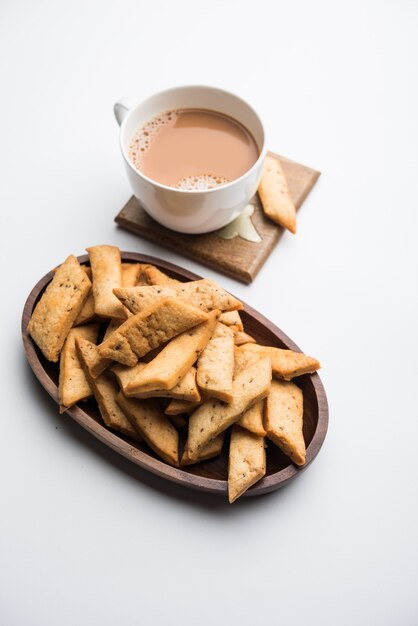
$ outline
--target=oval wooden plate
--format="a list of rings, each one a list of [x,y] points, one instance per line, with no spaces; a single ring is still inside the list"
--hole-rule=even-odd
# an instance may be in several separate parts
[[[146,444],[134,442],[120,433],[113,432],[103,424],[96,404],[92,399],[67,410],[67,414],[98,439],[117,452],[142,467],[159,476],[181,485],[202,491],[227,496],[228,440],[220,457],[180,469],[172,467],[160,460]],[[316,374],[300,376],[293,380],[303,389],[304,403],[304,421],[303,432],[307,447],[306,462],[301,468],[293,465],[277,446],[269,442],[267,450],[267,469],[266,476],[243,495],[249,496],[263,494],[281,487],[304,471],[317,455],[325,438],[328,424],[328,409],[326,396],[320,377]],[[34,307],[53,276],[53,270],[40,280],[32,290],[26,302],[22,317],[22,336],[27,359],[34,373],[44,388],[59,405],[58,388],[59,366],[46,360],[28,334],[26,329]],[[254,309],[244,303],[244,311],[240,312],[243,320],[245,331],[262,344],[300,351],[298,347],[278,328]],[[122,262],[136,262],[153,264],[172,277],[182,281],[196,280],[202,278],[180,267],[157,258],[134,253],[122,252]],[[79,262],[88,264],[88,254],[78,257]],[[186,434],[180,431],[180,445],[183,446]]]

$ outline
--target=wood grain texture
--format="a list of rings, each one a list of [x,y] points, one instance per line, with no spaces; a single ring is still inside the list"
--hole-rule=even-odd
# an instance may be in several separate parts
[[[181,485],[202,491],[227,496],[227,457],[228,445],[224,446],[222,456],[193,465],[180,469],[169,466],[158,458],[145,443],[137,443],[124,436],[108,429],[102,421],[95,401],[91,400],[66,410],[68,415],[94,436],[109,447],[143,468],[159,476]],[[270,443],[267,450],[267,471],[265,477],[243,495],[248,496],[259,495],[282,487],[305,470],[318,454],[326,435],[328,424],[328,409],[326,395],[318,374],[301,376],[294,381],[302,388],[304,396],[304,422],[303,431],[307,448],[306,465],[297,468],[277,447]],[[33,309],[54,274],[52,270],[40,280],[32,290],[25,304],[22,317],[22,338],[27,359],[38,380],[53,399],[58,403],[58,382],[59,370],[58,365],[47,361],[27,333],[27,326]],[[247,331],[257,339],[259,343],[300,351],[298,347],[281,330],[259,313],[245,304],[244,311],[240,312]],[[122,252],[122,260],[126,262],[138,262],[154,264],[173,278],[183,281],[200,279],[200,277],[180,267],[150,256],[133,253]],[[181,433],[180,454],[183,450],[185,433]],[[80,263],[88,263],[88,255],[79,257]]]
[[[133,195],[114,220],[118,225],[137,234],[142,237],[215,269],[220,272],[246,283],[252,282],[267,258],[283,234],[283,229],[263,214],[258,194],[251,200],[255,207],[252,222],[262,240],[260,243],[249,242],[239,237],[227,240],[220,238],[216,232],[199,235],[189,235],[175,232],[160,225],[143,210],[136,198]],[[271,156],[279,158],[286,176],[291,194],[297,209],[299,209],[316,182],[320,172],[270,152]]]

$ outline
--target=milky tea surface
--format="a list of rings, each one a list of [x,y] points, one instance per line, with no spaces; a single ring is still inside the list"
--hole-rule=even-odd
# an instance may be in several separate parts
[[[129,157],[134,167],[151,179],[168,186],[186,190],[199,190],[210,189],[237,179],[253,166],[259,155],[256,143],[249,131],[239,122],[228,116],[214,111],[201,109],[181,109],[163,112],[140,127],[133,137],[129,149]]]

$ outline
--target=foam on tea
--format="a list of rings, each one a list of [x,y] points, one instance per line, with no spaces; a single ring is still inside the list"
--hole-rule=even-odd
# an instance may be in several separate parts
[[[246,128],[233,118],[214,111],[202,109],[180,109],[163,112],[140,127],[132,139],[129,149],[129,157],[134,166],[146,176],[162,184],[186,190],[206,190],[225,184],[240,177],[253,166],[259,155],[255,140]]]
[[[187,176],[178,181],[175,186],[180,189],[189,190],[203,190],[212,188],[229,182],[228,179],[221,176],[215,176],[207,174],[202,174],[204,175]]]

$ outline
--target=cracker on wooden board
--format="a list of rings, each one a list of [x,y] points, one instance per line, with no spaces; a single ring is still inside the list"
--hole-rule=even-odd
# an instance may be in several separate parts
[[[112,361],[109,359],[104,358],[99,355],[97,346],[92,342],[79,337],[78,342],[81,346],[82,344],[84,359],[85,363],[91,377],[95,379],[99,376],[111,365]]]
[[[305,463],[306,451],[303,433],[303,396],[302,391],[298,386],[291,382],[279,380],[272,380],[271,389],[266,401],[265,420],[265,426],[267,433],[267,437],[275,443],[297,465],[302,465]]]
[[[170,298],[164,298],[156,300],[141,312],[129,318],[105,341],[100,344],[98,348],[99,353],[102,357],[109,358],[126,365],[132,366],[136,364],[139,358],[181,333],[207,320],[209,315],[198,308]]]
[[[244,412],[240,418],[236,423],[239,426],[259,436],[264,437],[266,433],[263,422],[265,400],[260,400],[255,403],[248,409]]]
[[[137,395],[160,390],[169,390],[179,383],[195,362],[210,340],[219,316],[219,311],[215,310],[208,314],[208,320],[184,332],[172,339],[154,359],[138,372],[137,377],[126,386],[125,393],[128,397],[141,397]]]
[[[121,256],[119,248],[115,246],[101,245],[87,248],[93,277],[93,284],[92,288],[93,292],[95,307],[95,311],[98,316],[107,318],[126,319],[127,315],[124,307],[118,299],[113,293],[113,289],[122,287],[122,271]]]
[[[249,432],[234,424],[231,433],[228,472],[228,492],[229,502],[232,503],[253,485],[261,479],[266,474],[266,454],[264,444],[264,438]]]
[[[238,331],[244,332],[244,327],[240,316],[239,311],[235,310],[236,311],[232,311],[226,312],[221,314],[219,321],[220,322],[230,327],[234,327]]]
[[[186,302],[199,308],[204,311],[209,312],[217,308],[222,312],[243,309],[242,303],[216,284],[215,282],[209,279],[203,279],[186,283],[143,286],[128,288],[119,288],[114,290],[114,294],[118,297],[125,307],[135,314],[142,311],[145,307],[153,303],[158,299],[168,297],[172,297],[179,301]]]
[[[91,287],[91,282],[86,273],[81,267],[75,256],[71,255],[65,261],[56,271],[52,279],[34,310],[28,325],[27,331],[49,361],[57,362],[65,340],[71,328],[81,309]]]
[[[151,392],[141,394],[139,397],[143,398],[152,397],[163,397],[172,398],[188,402],[196,403],[200,401],[200,394],[199,389],[196,383],[196,367],[191,367],[186,373],[184,377],[172,388],[167,390],[163,389],[155,390]],[[112,367],[112,371],[118,380],[119,384],[125,395],[127,395],[127,388],[130,383],[137,378],[138,374],[148,365],[144,362],[140,362],[133,367],[128,367],[118,364]]]
[[[234,336],[230,328],[223,324],[218,322],[215,327],[213,334],[200,356],[197,365],[197,384],[207,397],[213,397],[228,402],[232,402],[232,381],[234,366]]]
[[[121,391],[117,397],[118,404],[147,443],[154,451],[158,455],[165,461],[171,465],[179,467],[178,445],[179,439],[178,432],[161,410],[158,401],[150,399],[142,400],[131,398],[126,398]]]
[[[305,374],[315,372],[320,368],[320,364],[318,360],[305,354],[286,349],[284,349],[268,346],[261,346],[257,344],[246,344],[238,350],[252,354],[256,354],[260,357],[270,357],[272,365],[273,376],[279,378],[286,380],[290,380],[295,377]]]
[[[78,402],[87,398],[93,393],[80,362],[77,351],[75,342],[76,338],[81,338],[92,342],[96,341],[98,330],[98,324],[90,324],[83,326],[72,328],[68,334],[60,354],[59,384],[58,389],[60,404],[60,413],[64,411]]]
[[[76,346],[81,364],[89,384],[92,390],[98,405],[101,416],[106,426],[115,430],[119,431],[137,441],[142,441],[140,436],[116,401],[116,396],[119,391],[117,384],[113,377],[106,373],[102,374],[95,379],[90,376],[89,370],[87,363],[89,357],[88,350],[86,350],[86,341],[76,338]]]
[[[200,450],[221,432],[237,421],[242,414],[255,402],[265,397],[269,392],[271,380],[271,366],[270,359],[264,357],[245,370],[235,378],[233,385],[233,401],[229,404],[225,404],[218,400],[207,400],[190,415],[188,440],[186,444],[188,456],[193,460],[199,458]]]
[[[194,464],[203,461],[211,459],[221,454],[224,441],[225,437],[225,430],[216,437],[205,446],[200,452],[199,457],[195,460],[190,459],[187,448],[184,449],[183,454],[181,460],[181,465],[184,466]]]
[[[262,176],[258,190],[262,206],[265,214],[272,220],[290,231],[294,234],[296,233],[296,209],[289,190],[286,178],[279,160],[273,157],[267,156],[264,164]]]

